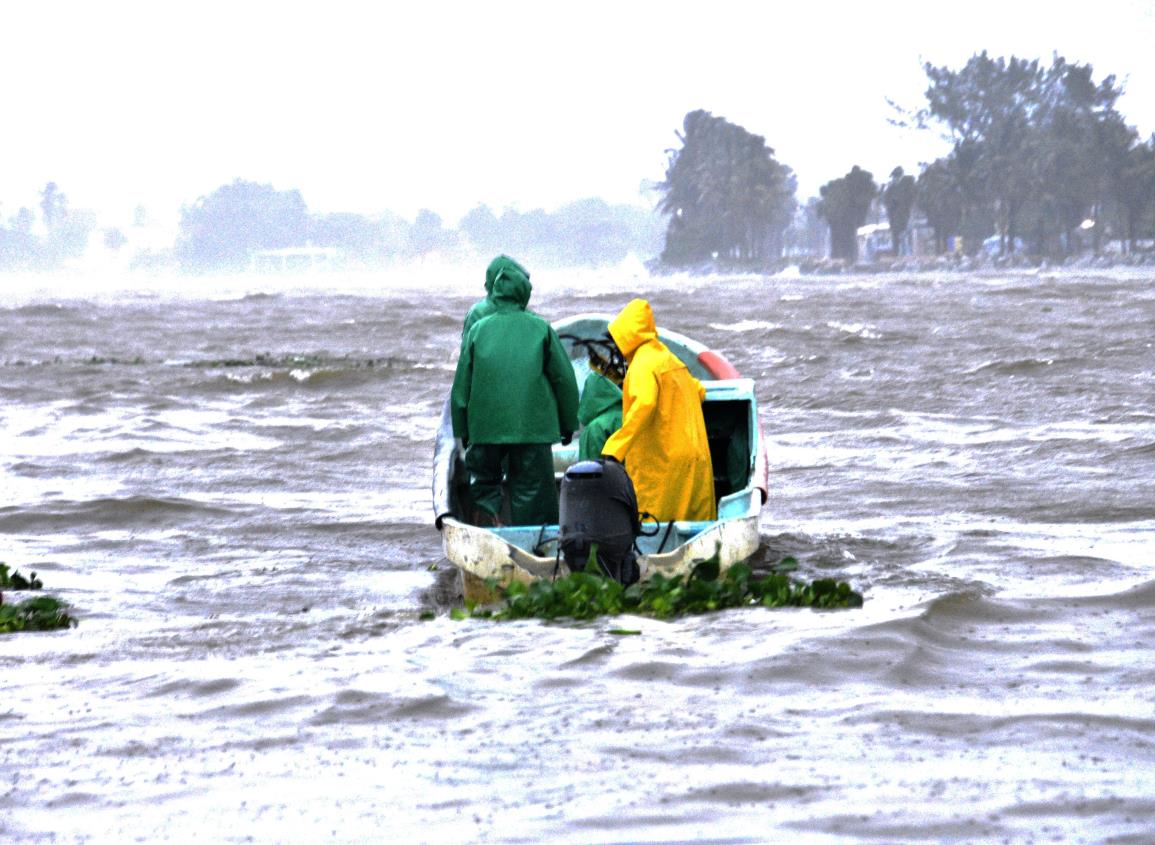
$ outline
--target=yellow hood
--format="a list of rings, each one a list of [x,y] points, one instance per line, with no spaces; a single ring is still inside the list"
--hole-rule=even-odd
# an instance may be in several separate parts
[[[657,339],[656,324],[650,304],[645,300],[636,298],[630,301],[609,324],[608,330],[625,358],[630,361],[638,348],[647,341]]]
[[[629,362],[623,385],[622,425],[602,446],[602,455],[610,455],[623,462],[634,484],[639,508],[660,520],[713,520],[716,516],[712,462],[702,406],[705,390],[684,364],[658,339],[652,308],[646,300],[634,299],[610,322],[609,332]]]

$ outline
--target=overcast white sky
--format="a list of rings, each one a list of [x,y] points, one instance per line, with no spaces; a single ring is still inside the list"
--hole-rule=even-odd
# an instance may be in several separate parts
[[[959,67],[976,51],[1050,60],[1053,51],[1126,80],[1120,111],[1146,136],[1155,130],[1155,4],[1154,0],[910,2],[726,2],[443,2],[262,2],[199,0],[5,3],[0,20],[0,217],[35,204],[45,182],[56,181],[74,208],[94,208],[106,219],[127,218],[138,203],[164,217],[237,177],[300,190],[312,211],[398,212],[411,218],[423,206],[440,213],[450,226],[475,204],[549,209],[586,196],[643,204],[642,182],[662,178],[669,148],[686,112],[702,107],[763,136],[799,177],[801,199],[858,163],[882,179],[899,163],[909,170],[943,152],[935,137],[891,127],[887,96],[916,108],[926,87],[922,61]]]

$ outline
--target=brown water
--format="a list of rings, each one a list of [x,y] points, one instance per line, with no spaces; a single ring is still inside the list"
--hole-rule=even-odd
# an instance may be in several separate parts
[[[550,318],[581,311],[614,312],[634,294],[651,298],[660,323],[720,349],[756,384],[772,467],[760,562],[796,555],[803,576],[846,578],[867,597],[863,610],[834,612],[742,610],[665,622],[629,618],[578,624],[455,622],[445,616],[453,588],[433,525],[429,491],[434,429],[452,375],[461,316],[481,290],[473,268],[379,279],[136,281],[116,279],[0,279],[0,561],[41,576],[48,591],[71,602],[81,625],[72,631],[0,637],[0,840],[7,842],[996,842],[1155,842],[1155,279],[1134,274],[698,279],[535,271],[535,309]]]

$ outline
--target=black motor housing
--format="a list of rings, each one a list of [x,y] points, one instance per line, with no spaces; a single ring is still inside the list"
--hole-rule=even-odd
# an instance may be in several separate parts
[[[593,544],[597,547],[596,558],[602,573],[626,585],[636,582],[640,575],[634,543],[640,531],[636,494],[632,482],[623,466],[615,460],[581,461],[569,467],[562,478],[559,503],[560,523],[559,541],[562,554],[571,572],[582,571],[586,566]]]

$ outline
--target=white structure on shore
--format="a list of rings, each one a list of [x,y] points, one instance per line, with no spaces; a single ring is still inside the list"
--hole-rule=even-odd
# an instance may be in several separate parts
[[[276,249],[257,250],[252,253],[250,259],[250,270],[256,272],[308,272],[336,268],[341,251],[334,247],[301,246]]]

